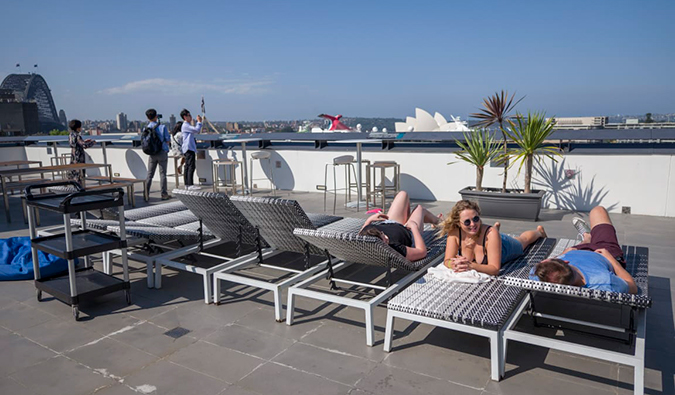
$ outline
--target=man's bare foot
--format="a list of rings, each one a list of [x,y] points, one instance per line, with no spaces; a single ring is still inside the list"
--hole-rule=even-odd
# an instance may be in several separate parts
[[[540,234],[542,238],[547,238],[547,234],[544,229],[543,226],[539,225],[537,228],[537,230]]]
[[[498,232],[500,232],[500,228],[501,226],[500,222],[495,222],[493,226]]]

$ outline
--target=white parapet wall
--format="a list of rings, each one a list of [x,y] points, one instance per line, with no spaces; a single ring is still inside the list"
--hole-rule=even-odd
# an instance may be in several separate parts
[[[675,161],[672,155],[566,155],[555,161],[546,158],[537,167],[533,181],[533,188],[547,190],[544,207],[586,211],[598,204],[606,206],[611,212],[621,212],[623,207],[629,207],[633,214],[675,217]],[[364,153],[362,158],[372,161],[396,161],[401,167],[401,187],[415,199],[454,201],[461,199],[458,190],[475,184],[475,169],[449,153],[378,151]],[[346,151],[310,150],[274,150],[270,161],[252,161],[256,180],[273,172],[277,189],[317,192],[317,185],[323,185],[325,165],[331,163],[334,157],[354,153]],[[123,147],[107,147],[107,158],[115,173],[123,177],[145,178],[147,170],[147,156],[141,150]],[[47,166],[55,152],[43,146],[0,148],[0,155],[9,160],[20,159],[41,160]],[[198,159],[196,179],[205,179],[204,184],[213,184],[211,159],[230,157],[242,160],[241,150],[204,150],[205,159]],[[502,169],[487,167],[485,171],[483,187],[502,187]],[[517,165],[509,170],[509,188],[522,188],[524,177]],[[86,150],[90,162],[103,163],[103,154],[99,146]],[[338,188],[344,187],[344,168],[339,166],[336,183]],[[333,187],[332,166],[328,166],[328,188]],[[264,180],[253,181],[262,188],[267,188],[268,182]],[[67,147],[59,147],[58,154],[70,153]],[[174,172],[173,161],[169,161],[170,173]],[[173,177],[168,184],[173,188]],[[391,172],[387,172],[387,178],[391,179]],[[158,182],[158,173],[153,181]],[[249,154],[257,150],[249,149]]]

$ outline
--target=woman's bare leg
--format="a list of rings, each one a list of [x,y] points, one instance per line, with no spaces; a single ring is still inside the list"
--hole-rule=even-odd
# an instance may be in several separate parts
[[[410,216],[408,220],[405,224],[407,226],[413,225],[409,223],[413,222],[416,224],[421,234],[423,230],[425,221],[425,209],[421,206],[417,206],[413,211]],[[438,220],[438,218],[435,219]]]
[[[547,235],[543,227],[539,225],[536,230],[524,231],[520,236],[515,237],[520,242],[524,250],[530,245],[535,242],[540,238],[544,238],[548,236]]]
[[[408,222],[410,215],[410,201],[407,192],[403,191],[400,191],[393,200],[387,213],[388,218],[403,224]]]

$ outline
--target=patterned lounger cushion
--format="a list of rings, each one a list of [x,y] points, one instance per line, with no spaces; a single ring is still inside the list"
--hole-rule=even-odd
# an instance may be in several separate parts
[[[173,193],[197,218],[202,220],[204,225],[206,225],[212,234],[224,241],[235,241],[239,239],[241,229],[242,242],[246,244],[255,245],[256,239],[257,231],[226,195],[218,193],[197,191],[192,191],[180,189],[174,189]],[[262,240],[262,247],[268,246],[264,239]]]
[[[136,221],[151,217],[169,214],[181,211],[188,210],[181,201],[172,202],[152,205],[144,207],[126,210],[124,211],[124,215],[127,220]],[[114,220],[118,219],[117,209],[103,209],[103,218]]]
[[[159,244],[164,244],[169,242],[176,241],[186,244],[194,244],[199,243],[200,237],[198,232],[183,229],[163,227],[147,226],[126,226],[126,235],[147,239]],[[119,226],[109,226],[107,230],[114,233],[119,233],[120,229]],[[206,240],[214,237],[205,233],[202,239]]]
[[[435,279],[430,274],[426,275],[402,291],[388,303],[388,308],[393,310],[490,329],[500,329],[508,319],[526,292],[520,288],[510,286],[500,281],[495,280],[480,284],[450,283]],[[516,265],[524,265],[530,262],[536,262],[547,257],[556,242],[552,239],[545,239],[537,242],[528,249],[525,254],[512,262]]]
[[[119,221],[115,220],[87,219],[86,223],[88,228],[97,230],[106,231],[109,226],[119,226]],[[81,226],[81,219],[70,219],[71,226]],[[127,221],[126,226],[142,225],[132,221]]]
[[[419,261],[411,262],[379,239],[371,236],[360,236],[355,232],[338,232],[324,228],[318,230],[304,229],[294,229],[294,234],[323,250],[328,250],[330,254],[338,258],[349,262],[382,266],[402,269],[410,271],[416,271],[423,267],[432,260],[444,253],[445,245],[445,238],[436,238],[436,231],[427,226],[423,234],[428,251],[427,257]]]
[[[295,200],[271,198],[261,198],[233,196],[231,201],[251,223],[259,228],[261,234],[270,245],[276,250],[304,253],[307,243],[292,234],[295,228],[316,229],[320,227],[339,220],[343,217],[330,216],[319,214],[308,215]],[[313,255],[323,255],[323,250],[309,244],[309,253]]]
[[[137,223],[143,224],[147,224],[156,226],[171,227],[171,228],[180,226],[188,224],[199,220],[190,210],[184,210],[182,211],[176,212],[169,214],[160,215],[138,220]]]
[[[526,289],[543,292],[552,293],[613,303],[641,308],[651,307],[652,301],[648,294],[648,249],[644,247],[622,246],[627,270],[633,277],[638,287],[638,294],[631,294],[596,290],[574,286],[565,285],[529,280],[528,275],[531,268],[536,262],[526,267],[508,274],[501,279],[506,284]],[[571,246],[576,242],[569,240],[560,240],[566,246]],[[563,248],[557,246],[555,256],[562,252]]]

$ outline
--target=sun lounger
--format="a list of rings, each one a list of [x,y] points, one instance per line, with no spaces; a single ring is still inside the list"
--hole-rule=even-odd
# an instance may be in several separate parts
[[[514,314],[515,318],[504,329],[504,351],[501,356],[503,362],[506,356],[506,345],[509,339],[539,346],[596,358],[634,367],[634,394],[644,394],[644,366],[646,311],[651,305],[651,299],[648,294],[648,249],[643,247],[623,246],[626,269],[633,277],[639,290],[638,294],[630,294],[593,290],[585,288],[529,280],[527,276],[532,266],[520,268],[507,273],[503,280],[504,284],[521,288],[527,291],[531,297],[523,299]],[[627,335],[628,341],[633,345],[632,354],[613,351],[603,348],[574,343],[561,337],[554,338],[517,330],[515,325],[521,315],[527,311],[537,319],[550,320],[566,325],[587,327],[591,331],[603,330],[614,333]],[[554,314],[548,312],[542,313],[533,306],[533,300],[540,295],[561,299],[569,304]],[[571,309],[569,303],[576,303],[582,306],[587,305],[591,312],[585,314],[583,319],[571,318],[568,313]],[[577,243],[572,240],[561,240],[553,255],[558,255],[567,247]],[[611,314],[617,314],[624,317],[616,317],[616,322],[623,322],[627,320],[627,326],[607,325],[606,321],[612,319]],[[601,312],[598,307],[604,307],[605,311]],[[629,314],[624,314],[627,309]]]
[[[327,230],[295,229],[294,234],[321,249],[326,251],[343,261],[335,264],[329,261],[328,272],[318,274],[291,287],[288,292],[287,324],[292,325],[294,318],[294,303],[296,295],[363,309],[365,313],[366,337],[366,344],[372,347],[374,335],[373,310],[379,304],[385,301],[424,273],[427,268],[433,266],[442,260],[445,247],[445,239],[435,238],[435,230],[428,227],[423,233],[428,252],[426,258],[415,262],[411,262],[377,238],[369,236],[358,236],[357,231],[345,233]],[[384,286],[370,283],[361,283],[336,277],[337,272],[353,264],[374,265],[385,268],[386,283]],[[330,282],[331,289],[364,295],[355,288],[360,287],[375,291],[375,295],[367,293],[371,298],[367,300],[359,300],[349,297],[310,288],[313,284],[323,280],[327,275]],[[391,269],[398,269],[408,272],[404,277],[395,282],[391,281]],[[338,288],[338,283],[350,285],[351,289]]]
[[[146,264],[148,276],[146,280],[150,289],[155,286],[154,262],[158,256],[167,251],[173,251],[191,245],[199,244],[214,238],[213,234],[205,227],[200,228],[198,219],[182,204],[169,203],[165,208],[162,204],[140,209],[132,210],[132,217],[139,221],[126,221],[125,226],[129,240],[130,247],[136,247],[128,251],[128,258]],[[114,220],[87,219],[86,223],[87,227],[114,233],[120,233],[119,222]],[[103,254],[103,271],[109,274],[112,272],[112,256],[120,252],[113,250]],[[72,219],[70,223],[74,226],[81,226],[81,219]],[[150,214],[161,214],[156,216],[147,216]],[[170,211],[174,212],[167,214],[162,214]]]
[[[429,273],[393,297],[388,306],[384,350],[390,352],[392,345],[393,331],[395,319],[404,319],[485,337],[490,340],[491,372],[491,379],[497,381],[503,376],[504,366],[500,355],[503,349],[503,329],[510,321],[514,311],[526,293],[523,289],[507,285],[503,282],[495,280],[480,284],[451,283],[435,279]],[[527,249],[523,255],[512,262],[512,266],[527,266],[548,257],[555,244],[555,239],[544,239],[538,241]]]
[[[203,251],[208,247],[213,247],[228,242],[236,242],[236,259],[245,260],[255,260],[271,252],[265,241],[251,224],[232,203],[226,195],[216,193],[175,189],[173,193],[208,230],[215,238],[202,245],[198,244],[185,248],[163,254],[155,260],[155,288],[161,288],[161,276],[162,266],[166,266],[181,270],[199,274],[203,276],[204,292],[205,303],[209,303],[213,300],[212,291],[212,274],[229,265],[233,259],[214,255]],[[200,265],[198,256],[219,259],[220,263],[213,265]],[[256,251],[242,256],[242,245],[255,246]],[[181,258],[194,253],[197,257],[197,262],[186,262]],[[196,228],[192,222],[175,228],[184,231]]]
[[[218,303],[220,299],[220,281],[225,280],[236,283],[268,290],[274,292],[275,318],[278,322],[283,320],[282,307],[282,292],[292,285],[324,269],[326,265],[326,253],[324,249],[317,248],[293,234],[295,228],[303,228],[315,230],[319,227],[345,230],[356,231],[361,227],[364,221],[352,219],[344,220],[340,217],[331,216],[320,214],[307,214],[295,200],[268,198],[259,198],[232,196],[231,201],[241,212],[259,231],[272,248],[269,257],[284,252],[301,254],[304,258],[302,267],[297,268],[293,267],[267,263],[262,260],[256,263],[250,261],[246,262],[242,261],[224,268],[218,272],[214,274],[214,302]],[[276,281],[262,280],[238,274],[239,270],[247,268],[253,264],[272,270],[276,273],[282,272],[286,275]]]

